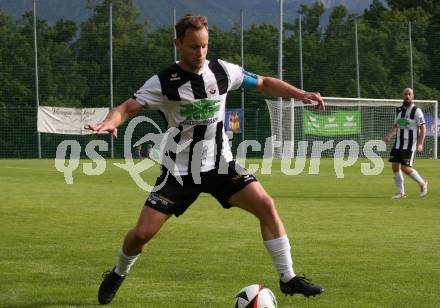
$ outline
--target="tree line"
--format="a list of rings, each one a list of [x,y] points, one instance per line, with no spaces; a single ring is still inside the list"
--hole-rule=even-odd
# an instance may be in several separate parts
[[[284,79],[299,87],[301,82],[299,63],[302,57],[304,90],[319,91],[324,96],[357,97],[357,84],[355,27],[357,32],[360,96],[366,98],[399,98],[403,88],[411,85],[411,70],[416,96],[420,99],[438,99],[440,95],[440,5],[439,1],[421,0],[414,1],[398,0],[387,0],[385,5],[380,0],[376,0],[361,14],[350,14],[344,5],[333,8],[325,25],[320,22],[325,12],[325,6],[319,1],[311,5],[301,5],[298,12],[301,16],[301,38],[298,19],[284,21]],[[109,107],[110,96],[109,39],[109,0],[97,1],[89,1],[88,5],[93,12],[92,16],[78,26],[74,21],[60,19],[53,25],[37,17],[39,96],[40,105],[79,107]],[[140,12],[132,0],[112,0],[113,14],[113,28],[114,100],[116,104],[131,96],[147,78],[169,65],[173,60],[173,30],[172,26],[153,29],[146,20],[140,20]],[[20,18],[15,18],[0,9],[0,132],[0,146],[8,143],[3,132],[15,123],[16,113],[26,108],[34,108],[36,99],[32,12],[27,12]],[[262,75],[277,76],[278,66],[277,58],[278,30],[276,26],[268,24],[252,24],[244,30],[244,67],[249,71]],[[210,25],[210,44],[208,58],[220,58],[241,64],[240,30],[238,22],[230,29],[223,29]],[[264,108],[264,96],[253,91],[246,91],[246,108]],[[234,91],[228,98],[229,107],[240,107],[240,91]],[[29,130],[35,131],[35,112],[22,120]],[[412,50],[409,46],[409,26],[411,22]],[[302,44],[302,55],[299,47],[300,39]]]
[[[326,10],[320,1],[312,5],[301,5],[299,13],[302,17],[301,29],[304,89],[319,91],[325,96],[357,97],[357,87],[354,26],[357,25],[361,97],[386,98],[398,96],[403,87],[410,85],[410,52],[412,53],[414,84],[418,98],[435,99],[439,97],[440,83],[440,4],[432,1],[409,1],[387,0],[388,9],[379,0],[375,0],[362,15],[349,14],[344,6],[335,6],[324,29],[319,21]],[[94,107],[109,105],[109,0],[104,0],[99,3],[89,2],[93,15],[79,27],[72,21],[62,19],[50,26],[45,20],[37,19],[40,102],[50,105]],[[115,101],[118,102],[131,95],[147,78],[173,61],[172,26],[152,30],[147,21],[140,21],[140,11],[131,0],[113,0],[113,52]],[[17,20],[0,10],[0,106],[35,106],[35,79],[32,12],[28,12]],[[263,75],[277,76],[277,51],[278,30],[276,26],[265,24],[255,24],[244,30],[244,65],[247,70]],[[209,58],[221,58],[240,63],[240,30],[237,23],[231,30],[210,27],[210,45]],[[284,50],[284,80],[300,86],[298,19],[285,21]],[[408,22],[412,24],[412,50],[409,49]]]

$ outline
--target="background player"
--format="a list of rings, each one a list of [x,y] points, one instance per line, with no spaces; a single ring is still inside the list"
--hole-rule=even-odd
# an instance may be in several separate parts
[[[402,106],[396,109],[396,114],[394,122],[391,128],[384,138],[384,142],[388,143],[393,136],[396,135],[396,141],[391,151],[389,160],[392,164],[392,168],[394,181],[397,188],[397,193],[392,197],[398,199],[406,197],[404,186],[404,180],[402,171],[416,181],[420,187],[420,196],[423,197],[427,195],[428,191],[428,182],[422,179],[418,172],[412,167],[414,159],[415,152],[422,152],[426,131],[425,119],[421,109],[413,104],[414,94],[412,88],[405,88],[403,92],[403,102]]]

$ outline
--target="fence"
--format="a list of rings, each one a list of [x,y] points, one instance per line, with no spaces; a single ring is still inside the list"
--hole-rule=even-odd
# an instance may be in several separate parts
[[[0,117],[5,126],[1,133],[0,158],[36,158],[38,154],[37,122],[36,124],[37,107],[16,108],[0,108]],[[109,135],[71,135],[44,133],[40,133],[41,153],[41,158],[54,158],[59,144],[64,140],[77,140],[82,148],[81,157],[85,158],[85,146],[92,140],[98,139],[106,141],[109,146],[109,152],[99,153],[105,157],[111,157],[110,145],[112,141]],[[248,127],[245,139],[257,140],[260,144],[264,145],[266,138],[271,136],[270,120],[267,108],[250,109],[246,109],[244,116],[247,120]],[[124,136],[127,123],[119,128],[118,132],[119,138],[114,140],[114,157],[119,158],[124,157]],[[143,110],[138,116],[146,116],[154,121],[164,133],[166,130],[165,123],[162,117],[158,112]],[[156,133],[156,130],[144,123],[140,123],[136,128],[133,134],[133,144],[142,137],[149,131]],[[241,134],[235,134],[231,141],[234,152],[241,141]],[[248,157],[262,157],[263,150],[249,153]],[[144,145],[143,150],[147,150]]]
[[[0,157],[53,157],[56,144],[68,137],[40,134],[36,132],[36,106],[41,105],[76,107],[111,107],[126,99],[150,76],[168,65],[177,57],[173,44],[173,16],[179,16],[186,12],[175,11],[161,12],[169,17],[169,24],[154,28],[143,23],[135,6],[131,6],[131,1],[113,1],[94,2],[94,8],[80,26],[66,20],[60,20],[52,24],[39,17],[39,8],[57,4],[57,0],[19,0],[32,12],[16,19],[2,12],[1,56],[0,99]],[[290,83],[310,91],[320,91],[324,96],[379,98],[400,98],[403,87],[412,86],[418,99],[439,99],[440,75],[433,65],[435,53],[430,42],[440,29],[425,24],[388,22],[367,19],[362,16],[355,17],[346,13],[332,14],[325,25],[316,23],[316,16],[307,10],[300,16],[288,6],[282,7],[282,1],[273,1],[273,11],[265,13],[249,10],[236,11],[219,22],[217,12],[198,10],[211,19],[209,59],[222,58],[244,66],[248,70],[261,75],[280,76]],[[228,107],[237,108],[244,106],[244,132],[232,141],[236,143],[244,139],[264,140],[270,134],[270,121],[263,95],[254,91],[235,91],[228,96]],[[118,157],[122,154],[120,141],[116,140],[108,155]],[[96,137],[76,137],[83,144]],[[256,17],[272,22],[261,24],[253,23]],[[279,41],[281,27],[282,37]]]

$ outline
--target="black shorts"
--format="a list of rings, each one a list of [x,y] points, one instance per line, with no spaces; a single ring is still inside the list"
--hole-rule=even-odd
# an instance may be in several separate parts
[[[402,150],[393,148],[390,153],[389,163],[390,162],[395,163],[399,163],[406,166],[412,166],[414,158],[414,153],[416,152],[409,150]]]
[[[161,188],[156,191],[150,193],[144,205],[155,209],[165,214],[174,214],[176,217],[184,213],[197,198],[201,192],[208,193],[215,197],[224,208],[230,208],[232,205],[228,202],[229,198],[237,192],[241,190],[250,183],[258,180],[253,175],[234,161],[228,163],[227,174],[219,174],[218,170],[214,169],[207,172],[200,173],[200,184],[195,184],[192,175],[186,175],[182,176],[183,186],[178,182],[174,176],[167,172],[162,171],[161,175],[157,178],[155,188],[163,184]],[[165,183],[162,182],[166,179]]]

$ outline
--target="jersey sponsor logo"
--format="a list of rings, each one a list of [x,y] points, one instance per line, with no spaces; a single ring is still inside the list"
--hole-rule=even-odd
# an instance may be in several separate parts
[[[214,95],[216,93],[216,89],[214,88],[209,88],[208,91],[211,95]]]
[[[409,119],[403,118],[399,118],[397,121],[397,126],[401,128],[405,128],[409,126],[410,126],[411,122]]]
[[[185,120],[180,123],[182,125],[207,125],[215,123],[218,121],[218,118],[216,117],[213,118],[201,120]]]
[[[215,100],[203,99],[195,101],[191,104],[186,105],[182,105],[181,115],[186,117],[188,121],[189,120],[206,120],[212,118],[216,112],[220,110],[219,104],[220,100]]]

